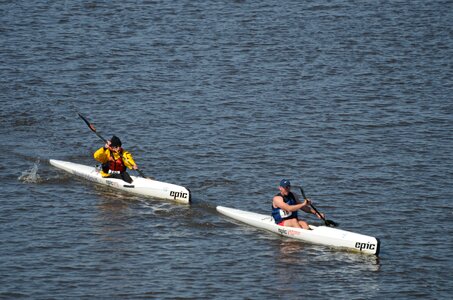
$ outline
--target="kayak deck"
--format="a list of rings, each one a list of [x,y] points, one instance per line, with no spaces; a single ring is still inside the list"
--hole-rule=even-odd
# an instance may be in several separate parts
[[[331,227],[310,225],[310,230],[298,228],[282,226],[276,224],[272,216],[260,214],[222,206],[216,206],[218,212],[233,219],[237,220],[255,227],[265,229],[283,236],[300,240],[311,243],[346,249],[363,253],[378,255],[380,248],[380,242],[377,238]]]
[[[69,173],[93,182],[99,183],[116,189],[135,194],[160,199],[170,200],[185,204],[189,204],[191,201],[191,195],[190,190],[182,186],[177,185],[141,177],[131,176],[133,180],[132,183],[128,183],[120,179],[112,178],[106,178],[102,177],[98,169],[94,167],[84,165],[65,161],[50,159],[50,164]]]

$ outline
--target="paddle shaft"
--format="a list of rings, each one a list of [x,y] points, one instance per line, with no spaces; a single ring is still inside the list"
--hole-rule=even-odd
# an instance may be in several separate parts
[[[336,223],[330,220],[326,220],[324,216],[322,215],[321,214],[311,202],[310,205],[314,210],[322,219],[325,223],[326,226],[331,226],[329,225],[337,226]],[[304,199],[308,199],[307,198],[302,187],[300,187],[300,190]]]
[[[103,141],[106,143],[109,142],[104,138],[97,132],[95,127],[83,116],[79,113],[78,112],[79,117],[85,122],[90,129],[92,131]],[[141,170],[137,169],[136,170],[142,177],[146,178],[146,177]],[[127,160],[120,152],[119,155],[123,158],[121,159]]]

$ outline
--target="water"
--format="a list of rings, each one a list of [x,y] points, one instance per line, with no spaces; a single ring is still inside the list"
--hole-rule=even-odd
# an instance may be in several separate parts
[[[452,32],[453,6],[451,1],[311,1],[90,1],[0,1],[0,101],[1,171],[0,298],[192,298],[375,299],[447,299],[453,294],[451,252],[453,227],[452,100]],[[341,223],[341,228],[379,237],[383,243],[379,259],[297,242],[230,221],[215,212],[216,204],[269,214],[270,202],[280,178],[285,177],[304,186],[306,192],[329,218]],[[48,164],[49,157],[93,165],[92,152],[103,144],[77,116],[77,111],[87,116],[103,136],[119,135],[144,172],[161,180],[184,185],[193,190],[193,205],[187,206],[117,193],[61,173]]]

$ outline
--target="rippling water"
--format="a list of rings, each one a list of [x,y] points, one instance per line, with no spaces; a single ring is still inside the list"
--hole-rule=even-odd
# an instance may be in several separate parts
[[[2,157],[0,213],[0,298],[10,298],[196,298],[371,299],[394,298],[446,299],[453,294],[451,246],[453,242],[452,172],[453,131],[452,36],[453,3],[449,1],[236,1],[0,1],[0,129]],[[228,220],[214,211],[218,204],[267,214],[279,180],[284,177],[302,185],[318,207],[345,229],[379,237],[383,243],[379,259],[293,241]],[[162,180],[190,187],[194,196],[193,206],[186,206],[117,193],[62,173],[47,164],[50,157],[92,165],[91,153],[102,144],[76,115],[82,111],[104,136],[119,135],[144,172]]]

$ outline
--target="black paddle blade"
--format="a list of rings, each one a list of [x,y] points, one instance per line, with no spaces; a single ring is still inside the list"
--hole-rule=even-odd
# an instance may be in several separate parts
[[[326,218],[325,222],[326,226],[333,227],[338,227],[339,225],[338,223],[331,220],[327,220]]]
[[[79,116],[87,125],[93,132],[96,132],[96,130],[94,126],[95,125],[93,125],[83,116],[79,113],[78,114]]]
[[[78,112],[79,117],[83,120],[90,129],[92,131],[102,140],[107,143],[107,140],[100,135],[96,130],[96,129],[84,116],[79,113]]]

